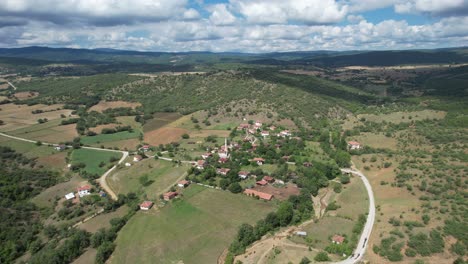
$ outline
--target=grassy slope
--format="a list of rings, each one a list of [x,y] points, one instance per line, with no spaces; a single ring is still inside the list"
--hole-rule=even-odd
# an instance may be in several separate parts
[[[129,131],[124,131],[120,132],[111,134],[101,134],[94,136],[86,136],[81,138],[81,143],[85,144],[86,145],[90,145],[108,142],[123,140],[127,139],[138,138],[138,137],[140,133],[139,131],[127,132]]]
[[[184,174],[188,167],[184,166],[174,167],[173,163],[166,161],[150,159],[152,160],[146,160],[136,163],[131,167],[126,167],[119,170],[110,177],[107,180],[112,189],[119,193],[126,194],[130,192],[135,192],[139,194],[146,194],[151,199],[157,198],[160,193],[170,186],[180,177]],[[143,175],[148,175],[148,180],[153,182],[146,187],[142,185],[139,180]]]
[[[86,149],[77,149],[72,152],[71,159],[72,164],[83,162],[87,166],[83,169],[89,173],[101,175],[107,170],[107,166],[111,157],[120,158],[122,154],[112,152],[92,150]],[[106,165],[102,167],[99,167],[99,164],[102,162],[106,163]]]
[[[184,198],[178,201],[174,201],[157,213],[139,213],[122,229],[117,239],[117,247],[111,259],[111,263],[152,263],[156,260],[160,263],[175,263],[180,260],[187,264],[194,263],[215,263],[218,257],[229,244],[235,235],[240,224],[245,222],[252,223],[263,217],[274,208],[274,204],[257,200],[241,195],[236,195],[228,192],[210,189],[199,186],[191,186],[184,193]]]

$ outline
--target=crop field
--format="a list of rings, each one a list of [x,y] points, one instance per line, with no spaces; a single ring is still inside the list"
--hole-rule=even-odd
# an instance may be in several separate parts
[[[159,112],[154,114],[154,118],[146,121],[146,122],[143,128],[144,131],[147,132],[161,128],[177,120],[182,117],[179,113],[165,113],[163,112],[159,113]]]
[[[101,134],[93,136],[86,136],[81,138],[81,143],[85,144],[86,145],[95,145],[97,144],[110,142],[124,140],[129,139],[138,138],[140,134],[140,132],[136,131],[131,132],[125,131],[115,133],[111,134]]]
[[[115,158],[120,159],[121,155],[120,153],[105,151],[101,151],[86,149],[77,149],[72,151],[71,158],[71,164],[83,163],[87,166],[83,169],[89,173],[101,175],[107,170],[107,167],[110,163],[110,158]],[[105,166],[100,166],[101,161]]]
[[[146,194],[149,199],[155,199],[168,188],[177,183],[178,179],[182,177],[189,167],[185,166],[176,166],[171,162],[161,160],[147,159],[133,164],[131,167],[124,167],[119,169],[108,177],[107,176],[107,181],[110,187],[118,194],[126,194],[130,192],[134,192],[140,195]],[[140,181],[143,176],[147,176],[148,180],[145,187]]]
[[[199,186],[192,185],[184,191],[183,197],[170,203],[159,212],[140,212],[130,220],[118,235],[116,249],[110,259],[110,263],[154,263],[155,258],[160,263],[177,263],[181,261],[186,264],[211,263],[216,263],[223,250],[228,247],[237,232],[238,226],[245,222],[252,224],[263,217],[269,212],[274,210],[274,204],[249,198],[241,194],[236,195],[225,191],[215,190]]]
[[[154,146],[158,146],[160,144],[167,144],[172,142],[176,142],[180,140],[182,135],[188,132],[187,130],[180,128],[168,127],[164,127],[159,129],[158,129],[145,133],[144,138],[144,142]]]
[[[72,111],[68,109],[63,109],[63,104],[46,105],[40,104],[29,106],[25,105],[5,104],[0,106],[0,120],[2,120],[6,123],[0,127],[0,131],[9,131],[16,130],[21,128],[25,128],[38,123],[37,119],[42,119],[46,118],[50,121],[52,120],[61,119],[61,115],[70,116]],[[31,112],[36,110],[40,110],[44,111],[43,113],[33,114]]]
[[[16,136],[39,141],[51,143],[58,143],[62,142],[71,141],[78,136],[75,128],[75,124],[65,125],[60,125],[60,120],[54,120],[41,124],[36,124],[31,126],[8,132],[8,133]]]
[[[122,107],[126,107],[135,108],[142,105],[139,103],[132,102],[118,101],[100,101],[99,103],[91,107],[88,111],[93,111],[102,112],[107,109],[117,108]]]

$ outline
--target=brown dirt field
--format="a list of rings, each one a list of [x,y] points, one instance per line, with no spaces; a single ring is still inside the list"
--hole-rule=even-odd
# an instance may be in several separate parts
[[[193,131],[189,131],[191,132],[189,134],[191,138],[203,138],[207,137],[211,135],[215,135],[219,137],[228,137],[230,133],[230,131],[224,130],[202,130],[198,131],[197,130]]]
[[[0,90],[6,89],[10,86],[8,84],[0,84]]]
[[[275,199],[281,200],[285,200],[289,198],[289,196],[294,195],[299,195],[300,193],[300,189],[296,186],[298,185],[287,183],[284,187],[280,188],[275,187],[269,184],[270,185],[262,186],[256,186],[252,189],[259,191],[273,195]]]
[[[144,138],[144,142],[148,143],[148,144],[156,146],[160,144],[165,144],[178,141],[180,140],[182,135],[189,132],[188,131],[188,130],[180,128],[168,127],[165,127],[158,129],[145,133]]]
[[[45,142],[53,142],[51,143],[60,142],[64,142],[73,140],[75,137],[79,136],[76,130],[76,124],[71,124],[69,125],[59,126],[51,128],[50,130],[54,131],[54,132],[44,136],[37,137],[34,139],[39,140]]]
[[[37,92],[17,92],[19,93],[15,93],[14,96],[15,97],[20,100],[30,99],[31,98],[37,97],[40,94]]]
[[[130,102],[122,101],[101,101],[96,105],[92,106],[88,111],[94,111],[101,112],[105,110],[106,109],[112,108],[127,107],[135,108],[142,105],[139,103]]]
[[[65,159],[67,155],[67,152],[63,151],[65,152],[61,152],[48,156],[41,157],[36,160],[39,162],[37,163],[46,167],[51,167],[59,169],[65,169],[66,167],[66,163]]]
[[[63,114],[67,116],[71,115],[72,110],[65,109],[59,110],[55,110],[63,108],[63,104],[46,105],[40,104],[35,105],[31,106],[23,105],[8,104],[0,105],[0,119],[4,121],[5,125],[1,126],[1,131],[9,131],[18,129],[26,127],[30,125],[37,124],[37,120],[41,118],[47,118],[49,121],[62,118],[59,115]],[[47,112],[36,114],[30,113],[34,110],[40,110],[47,111]]]

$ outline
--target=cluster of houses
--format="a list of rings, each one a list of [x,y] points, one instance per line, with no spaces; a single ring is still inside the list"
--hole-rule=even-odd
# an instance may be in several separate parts
[[[92,187],[88,185],[84,185],[77,188],[77,191],[76,196],[74,192],[71,192],[65,195],[65,198],[66,200],[75,199],[77,194],[81,199],[83,197],[91,194]]]
[[[273,195],[271,194],[252,189],[246,189],[243,193],[249,196],[257,197],[260,199],[266,200],[269,201],[273,198]],[[273,177],[269,176],[264,176],[262,179],[256,182],[256,185],[261,186],[266,186],[266,185],[274,183],[276,181]],[[284,184],[284,182],[280,181],[279,182]]]
[[[240,124],[237,128],[238,131],[246,131],[247,134],[254,135],[259,133],[263,138],[270,136],[270,131],[272,131],[272,133],[275,133],[277,129],[277,127],[272,125],[262,130],[263,126],[263,124],[259,121],[257,121],[251,125],[247,123],[248,124]],[[276,136],[285,138],[286,137],[291,137],[292,133],[288,130],[283,130],[277,133],[276,134]]]
[[[163,194],[163,200],[168,201],[169,201],[179,196],[179,192],[174,191],[170,191]],[[153,202],[149,201],[143,201],[140,205],[140,210],[148,211],[154,204]],[[190,181],[184,180],[182,180],[177,183],[177,186],[181,188],[185,188],[190,185]]]

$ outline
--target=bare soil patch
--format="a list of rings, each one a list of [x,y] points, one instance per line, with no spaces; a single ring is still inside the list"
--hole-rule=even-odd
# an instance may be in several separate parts
[[[92,106],[88,111],[94,111],[101,112],[107,109],[112,108],[126,107],[135,108],[142,105],[140,103],[121,101],[101,101],[96,105]]]
[[[40,157],[36,160],[39,162],[37,163],[46,167],[51,167],[59,169],[65,169],[66,167],[66,160],[67,152],[60,152],[55,154],[47,156]]]
[[[13,95],[13,96],[20,100],[30,99],[38,96],[40,94],[37,92],[18,92]]]
[[[190,131],[189,135],[190,135],[191,138],[203,138],[207,137],[211,135],[215,135],[219,137],[228,137],[230,133],[230,131],[218,130],[201,130],[197,131]]]
[[[180,140],[182,135],[189,132],[188,131],[188,130],[180,128],[168,127],[164,127],[159,129],[158,129],[145,133],[144,137],[144,141],[149,144],[152,145],[166,144]]]

